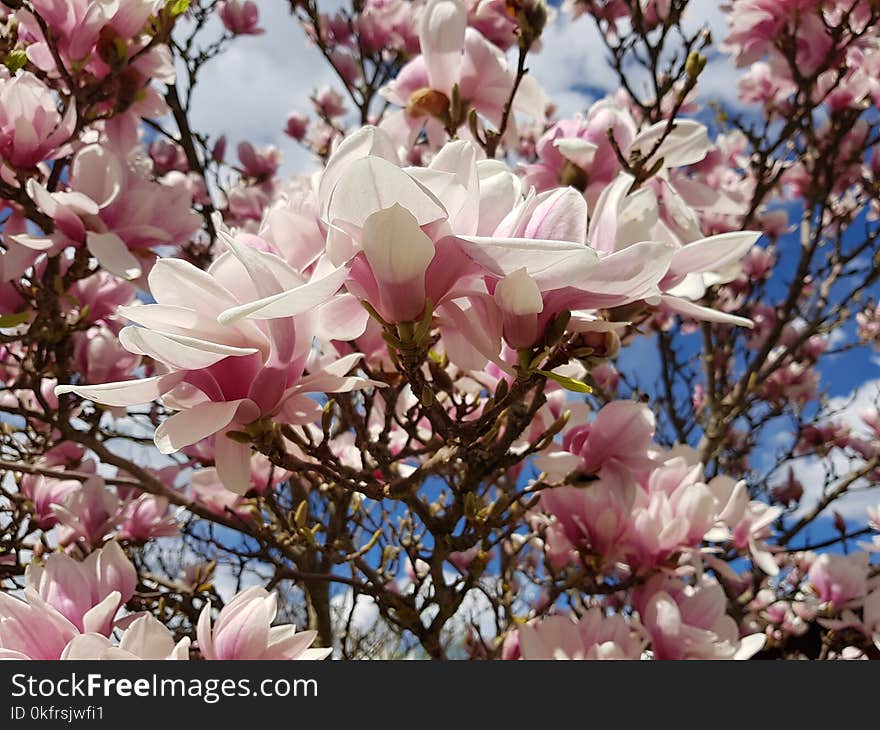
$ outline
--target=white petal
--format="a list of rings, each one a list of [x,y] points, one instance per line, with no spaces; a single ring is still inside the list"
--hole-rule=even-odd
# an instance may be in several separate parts
[[[377,157],[368,157],[352,163],[333,191],[327,211],[326,222],[332,224],[338,220],[361,227],[368,217],[376,212],[398,204],[414,215],[420,226],[448,217],[445,208],[431,192],[394,164]]]
[[[495,276],[504,277],[523,267],[544,291],[579,283],[592,272],[598,261],[597,253],[585,245],[563,241],[532,239],[463,236],[458,239],[465,253]]]
[[[161,453],[169,454],[219,432],[231,423],[240,405],[245,401],[240,399],[235,401],[208,402],[200,404],[188,410],[179,412],[162,422],[156,430],[154,440]]]
[[[429,81],[430,87],[449,94],[453,84],[458,81],[467,24],[467,12],[461,0],[430,0],[423,10],[420,18],[419,33],[420,45]]]
[[[554,140],[553,144],[559,151],[561,155],[579,167],[586,168],[591,165],[596,152],[598,150],[598,146],[583,139],[575,137],[576,138],[561,138]]]
[[[675,121],[673,129],[665,138],[652,158],[652,162],[663,157],[665,167],[676,167],[693,164],[705,158],[710,146],[706,126],[692,120],[680,119]],[[665,134],[669,122],[664,120],[649,127],[637,135],[630,147],[630,151],[637,150],[645,154],[650,153],[657,141]]]
[[[535,281],[527,272],[525,268],[521,268],[502,279],[495,288],[494,297],[501,309],[510,314],[517,315],[537,314],[543,311],[543,301],[540,289]]]
[[[131,253],[122,239],[114,233],[98,233],[88,232],[86,239],[86,245],[89,251],[98,261],[104,269],[115,275],[128,280],[136,279],[141,275],[142,271],[140,263],[136,257]]]
[[[338,291],[348,274],[348,267],[341,267],[332,271],[329,275],[319,278],[314,278],[302,286],[246,304],[227,309],[219,315],[218,320],[221,324],[230,324],[247,317],[255,319],[271,319],[281,317],[296,316],[310,310],[329,299]]]
[[[435,253],[434,243],[421,229],[417,220],[410,212],[397,203],[389,208],[378,211],[369,216],[364,223],[362,238],[362,247],[377,281],[398,284],[404,284],[423,276]]]
[[[208,367],[227,357],[234,356],[245,356],[260,352],[255,348],[242,348],[229,346],[174,334],[165,334],[134,325],[123,328],[119,336],[120,343],[132,353],[149,356],[174,368],[185,369],[198,369]]]
[[[666,295],[661,295],[660,300],[667,308],[684,316],[701,321],[714,322],[752,328],[754,324],[752,320],[723,312],[699,305],[684,299]]]
[[[322,204],[322,217],[327,220],[327,207],[330,201],[331,194],[339,181],[347,172],[351,163],[356,160],[370,156],[382,158],[396,164],[398,160],[395,144],[388,134],[374,126],[365,126],[344,139],[331,156],[322,174],[318,192],[318,197]]]
[[[701,239],[685,245],[675,252],[670,267],[670,274],[682,274],[718,270],[732,263],[738,262],[762,235],[758,232],[743,231],[720,234]]]
[[[81,397],[102,404],[112,406],[128,406],[148,403],[159,397],[172,388],[184,377],[184,373],[171,373],[163,375],[142,379],[95,385],[60,385],[55,387],[55,394],[75,393]]]
[[[249,445],[236,442],[223,435],[218,435],[215,442],[215,463],[218,477],[226,489],[239,495],[244,495],[251,487],[251,450]]]

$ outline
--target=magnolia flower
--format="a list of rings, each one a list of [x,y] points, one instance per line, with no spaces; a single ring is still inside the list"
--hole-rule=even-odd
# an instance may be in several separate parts
[[[604,564],[613,563],[618,552],[619,544],[627,530],[638,487],[632,480],[627,480],[617,473],[611,473],[607,477],[582,484],[557,487],[541,491],[540,508],[555,518],[547,527],[546,541],[548,558],[556,565],[566,565],[576,561],[575,553],[589,553],[600,557]]]
[[[52,218],[56,227],[51,240],[61,244],[84,245],[108,272],[125,279],[136,279],[143,273],[141,258],[147,255],[150,247],[162,244],[178,244],[186,241],[201,223],[201,216],[191,208],[191,196],[178,184],[150,180],[143,172],[141,151],[130,153],[123,137],[88,145],[79,149],[72,162],[67,191],[51,192],[34,179],[28,180],[28,191],[41,211]]]
[[[209,660],[240,660],[325,659],[333,649],[309,649],[317,635],[315,631],[295,632],[295,628],[289,624],[271,627],[277,608],[277,595],[259,587],[253,587],[238,594],[222,609],[212,627],[210,601],[200,613],[197,629],[198,644],[202,656]]]
[[[524,180],[541,192],[560,186],[571,186],[583,193],[590,205],[594,206],[601,192],[614,178],[620,170],[620,163],[608,136],[608,130],[612,130],[616,145],[625,155],[636,137],[637,129],[635,121],[627,110],[612,99],[604,99],[593,104],[586,115],[558,121],[549,128],[537,142],[536,151],[538,159],[535,163],[523,165]]]
[[[92,633],[81,634],[71,639],[59,657],[63,660],[185,660],[189,659],[190,638],[185,637],[175,644],[171,633],[168,628],[151,615],[145,614],[134,619],[126,628],[117,644],[102,634]]]
[[[26,586],[37,594],[66,618],[80,631],[109,634],[117,609],[134,595],[136,580],[135,569],[114,540],[93,552],[84,560],[80,562],[63,553],[51,554],[43,566],[31,562],[26,569]]]
[[[141,362],[141,357],[125,350],[118,339],[117,333],[105,326],[96,326],[85,331],[74,333],[74,361],[78,372],[87,379],[100,382],[105,381],[123,380],[130,376]]]
[[[655,419],[651,410],[644,405],[633,401],[614,401],[602,407],[591,422],[573,426],[566,431],[561,450],[551,451],[536,458],[535,465],[543,470],[551,481],[559,481],[567,475],[576,470],[589,474],[597,474],[601,478],[613,475],[625,481],[644,477],[658,465],[650,452],[654,445]]]
[[[620,173],[600,196],[589,227],[590,242],[598,250],[619,254],[646,240],[662,241],[672,249],[667,269],[659,280],[657,294],[644,297],[671,311],[696,319],[747,326],[751,326],[750,320],[715,310],[693,303],[704,295],[708,286],[736,278],[740,258],[751,249],[760,236],[759,232],[741,231],[703,237],[695,214],[669,182],[660,176],[655,183],[630,193],[635,178],[626,173]]]
[[[705,539],[712,542],[731,541],[737,549],[748,551],[753,562],[757,566],[765,573],[772,576],[778,574],[779,568],[765,542],[770,533],[770,527],[783,511],[780,506],[771,506],[755,500],[749,500],[746,483],[742,481],[738,482],[725,475],[718,475],[709,482],[709,487],[715,495],[718,505],[718,520],[715,526],[706,533]]]
[[[21,659],[54,660],[59,658],[70,641],[83,632],[109,635],[118,607],[133,595],[136,579],[134,568],[114,541],[92,553],[81,563],[62,553],[51,554],[43,567],[33,563],[26,568],[24,601],[0,591],[0,659]]]
[[[189,487],[190,495],[194,502],[220,516],[234,515],[239,519],[246,522],[252,519],[252,515],[248,501],[225,487],[214,467],[196,470],[191,477]]]
[[[718,508],[716,499],[710,488],[702,481],[703,474],[702,465],[688,466],[684,459],[673,456],[651,474],[646,488],[637,491],[630,524],[625,539],[628,557],[634,566],[646,567],[661,564],[680,549],[696,546],[716,521]]]
[[[68,66],[73,62],[87,65],[90,71],[101,77],[109,73],[109,68],[94,48],[101,38],[101,30],[109,27],[123,42],[131,39],[142,31],[150,15],[157,11],[157,0],[120,0],[116,2],[102,2],[98,0],[67,0],[60,2],[53,0],[36,0],[31,3],[34,9],[48,25],[53,35],[52,43]],[[44,37],[40,26],[29,11],[20,11],[17,16],[21,24],[20,36],[28,37],[31,41],[27,47],[28,59],[43,71],[56,71],[55,62],[49,43]]]
[[[725,613],[727,600],[722,585],[706,577],[695,585],[687,585],[681,579],[657,575],[636,591],[634,599],[642,624],[650,635],[652,652],[655,659],[748,659],[764,646],[765,636],[757,634],[740,639],[735,621]]]
[[[301,141],[305,138],[309,123],[308,117],[304,114],[294,111],[289,114],[286,121],[284,131],[287,135],[297,141]]]
[[[340,326],[351,332],[352,321],[335,324],[334,296],[348,272],[340,267],[306,280],[275,256],[226,238],[231,250],[218,258],[206,273],[182,260],[160,259],[148,277],[155,304],[120,308],[120,313],[143,326],[127,326],[119,336],[128,351],[150,357],[163,365],[166,372],[149,378],[101,385],[67,385],[56,388],[58,393],[73,392],[109,406],[124,406],[147,402],[160,396],[179,412],[161,423],[154,439],[161,453],[171,453],[213,435],[242,429],[267,415],[289,424],[304,424],[319,418],[321,407],[308,393],[341,392],[366,386],[368,381],[346,375],[361,356],[354,354],[325,365],[312,357],[312,340],[317,331],[329,339]],[[250,486],[250,446],[229,438],[217,438],[215,445],[216,468],[226,488],[243,494]],[[265,324],[252,318],[274,317],[280,307],[288,315]]]
[[[567,616],[549,616],[538,621],[521,626],[518,631],[519,650],[523,660],[640,659],[646,642],[644,636],[621,615],[605,615],[599,607],[593,607],[587,611],[576,621]]]
[[[104,538],[111,534],[121,519],[120,502],[116,494],[107,489],[104,480],[96,475],[84,481],[78,490],[74,490],[59,504],[53,505],[52,510],[63,529],[59,541],[65,545],[82,539],[90,545],[100,545]]]
[[[259,12],[256,3],[251,0],[224,0],[217,5],[217,12],[226,29],[236,35],[258,35],[264,33],[264,29],[258,27],[259,19]]]
[[[248,142],[240,142],[237,148],[237,152],[242,171],[245,176],[261,180],[269,178],[275,174],[281,162],[281,151],[272,145],[262,148],[257,148]]]
[[[476,227],[476,212],[470,204],[476,192],[476,150],[467,142],[447,144],[427,168],[399,168],[391,139],[377,128],[364,128],[344,141],[330,159],[321,179],[318,193],[322,218],[329,227],[326,246],[328,259],[336,266],[351,266],[346,288],[359,299],[368,301],[387,322],[413,322],[422,316],[428,298],[436,307],[466,276],[476,274],[476,267],[462,252],[453,233],[472,232]],[[287,310],[278,306],[276,317]]]
[[[20,485],[20,493],[34,504],[34,524],[40,529],[46,530],[51,528],[59,521],[53,509],[54,505],[61,505],[70,495],[79,490],[81,483],[77,480],[63,480],[37,475],[25,475],[22,479]]]
[[[169,513],[169,499],[149,494],[142,494],[127,504],[123,512],[119,533],[120,539],[136,542],[144,542],[153,538],[174,536],[179,533],[179,526],[174,516]]]
[[[0,78],[0,175],[12,185],[15,178],[6,168],[30,169],[42,161],[66,154],[65,146],[73,133],[76,121],[76,104],[68,104],[63,116],[58,110],[55,98],[51,90],[33,74],[25,71],[11,78]]]
[[[808,578],[822,602],[829,602],[839,608],[846,606],[851,601],[865,596],[867,589],[869,554],[862,551],[851,555],[841,555],[825,553],[817,557],[809,569]]]
[[[473,108],[497,129],[516,77],[515,69],[509,68],[504,53],[474,28],[468,26],[468,12],[463,0],[429,0],[421,13],[418,32],[421,53],[403,67],[395,79],[380,91],[384,97],[404,110],[385,115],[381,126],[409,147],[423,127],[430,141],[438,148],[446,138],[445,121],[452,112],[451,99],[458,97],[461,109]],[[541,118],[547,104],[546,97],[532,75],[525,75],[513,100],[513,110]],[[509,140],[515,140],[515,124],[511,115],[507,131]],[[452,121],[458,126],[466,121],[463,117]]]
[[[18,659],[51,660],[58,659],[71,639],[78,635],[79,631],[67,618],[41,598],[33,588],[25,588],[25,600],[17,599],[5,592],[0,591],[0,659]]]

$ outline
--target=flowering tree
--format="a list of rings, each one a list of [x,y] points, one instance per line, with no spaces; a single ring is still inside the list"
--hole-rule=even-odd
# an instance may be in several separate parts
[[[224,138],[196,128],[197,83],[221,54],[262,41],[259,8],[249,0],[4,0],[0,6],[0,376],[0,658],[371,658],[880,658],[880,572],[870,558],[880,547],[880,512],[867,504],[880,476],[880,413],[866,388],[870,347],[880,342],[880,122],[880,6],[872,0],[730,0],[723,40],[701,25],[696,0],[569,0],[558,10],[538,0],[363,0],[321,9],[318,0],[290,0],[290,22],[335,72],[336,83],[313,91],[310,110],[276,123],[317,160],[313,172],[282,176],[279,149],[241,141],[232,160]],[[560,114],[530,69],[564,26],[604,44],[605,67],[578,68],[582,113]],[[850,371],[855,404],[831,394],[840,369]],[[712,73],[738,90],[713,101]]]

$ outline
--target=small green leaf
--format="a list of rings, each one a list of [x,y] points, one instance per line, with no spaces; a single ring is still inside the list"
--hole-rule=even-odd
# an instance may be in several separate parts
[[[582,381],[557,374],[551,371],[539,370],[535,371],[552,380],[565,389],[573,392],[589,394],[593,392],[592,388]]]
[[[181,15],[187,11],[190,5],[190,0],[169,0],[168,6],[167,6],[172,16],[176,17]]]
[[[30,317],[30,312],[26,311],[21,313],[0,315],[0,328],[11,328],[16,327],[28,321]]]
[[[14,49],[7,54],[3,61],[4,66],[8,69],[11,74],[15,74],[19,70],[24,67],[27,62],[27,56],[25,50],[21,49]]]

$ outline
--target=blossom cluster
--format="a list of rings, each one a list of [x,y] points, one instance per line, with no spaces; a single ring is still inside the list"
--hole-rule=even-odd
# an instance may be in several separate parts
[[[823,658],[874,658],[880,650],[880,579],[870,557],[880,550],[880,518],[872,507],[857,534],[838,516],[842,555],[792,540],[853,484],[864,490],[880,481],[880,415],[870,407],[857,427],[825,414],[819,362],[832,354],[849,313],[828,314],[837,278],[857,269],[876,242],[880,44],[876,3],[732,0],[723,49],[740,69],[739,96],[764,122],[706,125],[694,91],[708,61],[691,38],[677,79],[655,78],[656,99],[638,99],[630,85],[562,118],[526,64],[557,15],[540,0],[372,0],[329,14],[308,0],[291,8],[340,81],[311,95],[313,118],[296,111],[278,125],[320,162],[314,173],[283,179],[279,147],[241,141],[228,161],[226,139],[193,133],[188,120],[192,89],[179,86],[174,69],[185,69],[189,84],[229,44],[258,42],[266,30],[254,1],[30,0],[9,4],[0,45],[0,382],[0,659],[319,659],[346,651],[331,627],[331,606],[368,604],[391,631],[388,645],[414,638],[428,656],[445,656],[449,623],[476,592],[490,597],[493,631],[464,641],[466,654],[514,659],[717,659],[809,655],[807,637],[821,635]],[[567,19],[596,23],[623,75],[627,33],[647,44],[681,26],[687,1],[574,1],[561,9]],[[759,483],[753,456],[762,419],[792,417],[789,454]],[[878,308],[863,296],[877,277],[869,273],[852,291],[854,348],[880,341]],[[659,346],[665,375],[653,400],[636,382],[625,358],[646,341]],[[817,491],[795,467],[808,459],[855,464],[836,488],[827,482],[811,517],[805,494]],[[798,216],[803,205],[795,282],[779,302],[768,292]],[[220,38],[208,47],[175,41],[217,16]],[[308,630],[295,632],[289,598],[306,594]],[[239,565],[234,591],[222,590],[218,557]],[[853,250],[843,248],[857,223],[869,231]],[[813,254],[827,244],[827,268],[810,269]],[[179,573],[164,576],[169,544]],[[782,127],[785,145],[767,141]]]

